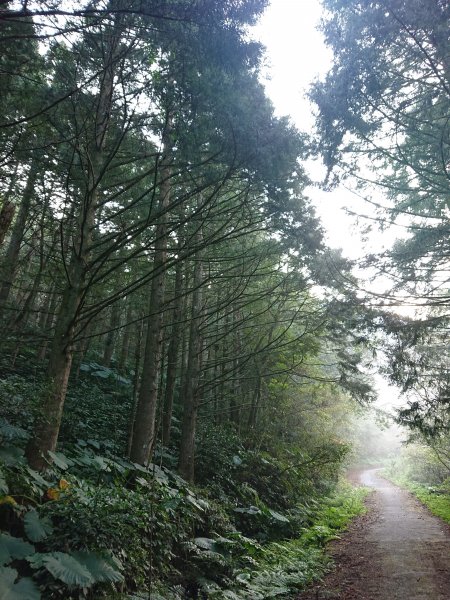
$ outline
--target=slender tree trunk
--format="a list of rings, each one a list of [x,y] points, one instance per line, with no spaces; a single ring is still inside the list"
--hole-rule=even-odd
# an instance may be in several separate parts
[[[195,452],[195,437],[197,421],[199,383],[201,363],[202,343],[200,332],[202,309],[202,285],[203,277],[200,253],[196,253],[194,270],[191,320],[189,338],[189,352],[186,383],[184,388],[182,429],[180,450],[179,469],[181,476],[189,482],[194,482]],[[201,230],[197,232],[198,243],[201,244]]]
[[[58,299],[59,297],[53,286],[53,289],[49,292],[50,299],[47,313],[42,312],[42,327],[40,327],[41,331],[44,331],[46,336],[48,333],[52,328],[55,317],[55,313],[57,312]],[[37,358],[43,361],[46,356],[48,344],[48,339],[46,339],[41,346]]]
[[[72,286],[67,288],[62,301],[56,327],[55,334],[51,348],[49,363],[47,369],[47,387],[43,392],[41,412],[36,420],[34,431],[27,448],[26,454],[31,467],[42,471],[47,465],[46,459],[48,451],[54,451],[56,446],[72,361],[72,343],[76,316],[80,302],[80,286]],[[74,275],[76,271],[72,269],[72,282],[76,281]],[[78,272],[78,283],[82,274]]]
[[[136,337],[136,342],[134,350],[134,371],[133,384],[132,405],[132,409],[129,424],[127,451],[127,456],[130,457],[132,440],[139,393],[140,380],[139,376],[142,352],[142,342],[144,326],[144,319],[140,319],[135,323]]]
[[[119,302],[115,302],[111,308],[111,316],[109,326],[109,332],[107,333],[104,350],[103,360],[103,364],[108,367],[110,366],[112,358],[114,353],[115,345],[117,334],[117,329],[120,324],[120,306]]]
[[[155,441],[158,394],[162,344],[164,295],[165,297],[167,252],[168,237],[167,232],[167,216],[166,211],[170,202],[171,184],[170,179],[171,171],[170,167],[171,157],[171,118],[169,113],[163,135],[163,155],[161,163],[161,178],[159,198],[159,209],[162,213],[155,231],[156,244],[153,265],[154,276],[151,285],[148,322],[142,374],[132,438],[130,446],[130,456],[131,460],[140,464],[146,464],[150,461],[152,449]]]
[[[47,253],[45,253],[44,246],[45,241],[44,224],[43,222],[41,226],[40,253],[39,260],[39,269],[37,273],[34,277],[32,288],[28,294],[20,311],[14,321],[14,328],[25,328],[35,303],[43,276],[45,272],[48,260],[55,248],[57,243],[57,236],[54,235],[51,245]]]
[[[14,217],[15,211],[15,205],[11,202],[6,199],[3,203],[2,208],[0,212],[0,247],[2,246],[7,233]]]
[[[119,372],[123,372],[125,368],[128,358],[130,346],[131,337],[133,309],[132,302],[127,298],[128,304],[126,311],[125,322],[126,324],[124,328],[123,336],[121,344],[121,348],[120,355],[118,363],[118,368]]]
[[[242,389],[239,374],[239,357],[241,353],[240,331],[238,325],[240,318],[239,312],[236,310],[233,311],[233,327],[234,331],[233,336],[233,373],[232,377],[233,379],[232,392],[230,398],[230,419],[236,426],[238,430],[240,427],[240,409],[239,407],[242,401]]]
[[[181,261],[177,263],[175,277],[174,296],[173,323],[168,350],[166,380],[166,384],[164,400],[164,407],[162,433],[162,443],[167,446],[170,442],[171,424],[175,388],[177,371],[178,357],[180,344],[181,324],[183,301],[182,295],[183,281],[183,266]]]
[[[109,46],[99,92],[92,144],[89,150],[89,165],[87,169],[87,185],[79,215],[78,239],[73,248],[67,273],[68,279],[57,318],[47,371],[47,386],[42,392],[40,412],[36,419],[33,434],[27,446],[26,455],[30,466],[37,470],[44,470],[48,463],[48,451],[54,451],[56,447],[73,356],[74,334],[85,290],[85,283],[88,266],[98,200],[98,187],[107,130],[110,118],[114,80],[115,56],[118,39],[118,35],[116,31],[108,40]]]
[[[253,430],[256,426],[257,418],[257,414],[260,400],[261,392],[261,378],[258,372],[258,376],[254,391],[252,396],[251,405],[248,418],[247,427],[249,431]]]
[[[17,270],[19,258],[20,248],[24,235],[27,220],[31,204],[35,191],[35,185],[38,174],[38,164],[35,159],[31,165],[19,210],[12,231],[10,240],[5,254],[4,261],[1,272],[2,276],[2,280],[0,288],[0,310],[3,310],[8,300]]]
[[[14,168],[14,172],[12,173],[7,191],[2,200],[2,208],[0,212],[0,248],[3,244],[6,236],[12,223],[15,214],[16,208],[15,204],[10,199],[12,195],[13,191],[17,184],[17,175],[19,164],[18,161]]]

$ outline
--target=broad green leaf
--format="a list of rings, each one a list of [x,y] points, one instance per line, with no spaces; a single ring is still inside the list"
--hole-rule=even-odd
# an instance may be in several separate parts
[[[18,464],[22,464],[24,461],[24,452],[21,448],[14,446],[5,447],[0,449],[0,461],[4,463],[7,466],[14,466]]]
[[[0,565],[4,565],[16,559],[22,559],[36,551],[33,545],[20,538],[14,537],[6,533],[0,533]]]
[[[148,472],[153,476],[154,476],[157,481],[165,485],[169,485],[169,479],[166,473],[157,465],[151,462],[148,466]]]
[[[37,484],[42,487],[47,489],[47,488],[51,487],[51,483],[43,478],[38,472],[34,470],[27,466],[26,470],[28,473]]]
[[[19,439],[26,439],[29,435],[23,428],[15,426],[11,424],[5,419],[1,417],[0,422],[0,438],[10,441],[14,439],[18,440]]]
[[[119,383],[126,385],[130,385],[132,381],[119,375],[115,375],[115,380]]]
[[[194,539],[195,544],[200,548],[212,551],[213,552],[217,552],[217,545],[213,539],[202,537],[198,537]]]
[[[112,372],[110,370],[104,369],[106,370],[99,370],[92,373],[92,375],[96,377],[107,378],[111,375]]]
[[[8,567],[0,567],[0,600],[40,600],[41,594],[33,581],[29,578],[22,578],[15,584],[18,574],[16,570]]]
[[[90,587],[96,582],[87,568],[76,559],[72,555],[60,552],[55,552],[48,554],[44,554],[40,556],[39,563],[47,569],[55,578],[60,580],[68,585],[86,588]],[[38,565],[37,561],[33,560],[33,564]]]
[[[257,507],[253,506],[251,506],[247,508],[243,507],[234,509],[234,512],[253,515],[261,514],[262,511]]]
[[[123,581],[123,577],[120,571],[123,567],[119,560],[113,556],[100,554],[92,552],[80,552],[82,551],[69,554],[60,552],[48,553],[37,553],[27,559],[34,568],[39,568],[44,567],[56,578],[71,586],[87,588],[98,582],[118,582]]]
[[[119,560],[115,557],[89,552],[75,552],[71,555],[90,572],[95,582],[120,582],[124,579],[120,571],[123,567]]]
[[[205,509],[201,502],[200,502],[198,498],[195,497],[190,494],[187,494],[185,499],[198,509],[202,511],[206,510]]]
[[[107,461],[101,456],[94,456],[92,460],[92,464],[101,470],[109,470],[109,465]]]
[[[100,449],[100,444],[97,440],[93,439],[87,439],[86,441],[88,445],[89,445],[97,449]]]
[[[65,455],[59,452],[56,452],[48,451],[48,454],[52,459],[55,465],[63,470],[64,470],[68,469],[70,462],[66,457]]]
[[[40,518],[36,510],[32,509],[25,514],[24,521],[24,527],[27,537],[33,542],[39,542],[47,538],[47,536],[51,534],[53,530],[50,520],[47,518]]]
[[[276,520],[280,522],[288,523],[290,522],[289,519],[277,512],[271,509],[268,509],[268,511],[272,517]]]

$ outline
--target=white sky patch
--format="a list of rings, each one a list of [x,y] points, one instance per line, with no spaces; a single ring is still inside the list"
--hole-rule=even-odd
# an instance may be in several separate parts
[[[253,30],[253,35],[263,43],[267,50],[266,66],[263,72],[263,80],[267,93],[274,104],[276,115],[281,116],[288,115],[295,126],[301,131],[311,131],[314,126],[314,108],[307,98],[308,88],[314,80],[325,75],[332,63],[332,53],[325,45],[322,34],[317,29],[323,13],[320,0],[273,0],[258,24]],[[306,191],[313,201],[327,233],[328,243],[333,247],[342,248],[344,255],[350,258],[360,258],[362,243],[359,230],[355,225],[355,218],[346,214],[345,206],[357,212],[362,203],[353,198],[351,193],[342,188],[328,193],[315,187],[310,187]],[[324,178],[325,172],[319,160],[311,160],[306,163],[307,172],[314,182],[319,182]]]
[[[261,41],[267,50],[263,80],[268,95],[273,102],[277,116],[289,116],[292,122],[299,130],[309,132],[313,131],[315,108],[307,97],[308,89],[315,79],[323,77],[332,65],[332,52],[325,44],[323,36],[318,29],[323,13],[320,0],[272,0],[259,22],[252,32],[255,38]],[[382,233],[378,230],[376,209],[343,185],[328,192],[314,185],[307,188],[306,192],[313,202],[324,227],[328,244],[334,248],[341,248],[345,257],[356,260],[364,258],[366,254],[380,252],[390,247],[397,237],[404,237],[406,230],[402,225],[386,228]],[[305,165],[308,174],[315,184],[319,184],[325,178],[325,169],[319,158],[308,160]],[[381,293],[390,287],[391,283],[386,280],[376,282],[376,291]],[[375,199],[380,205],[387,204],[386,199],[375,193]],[[372,224],[372,232],[366,233],[362,230]],[[373,177],[372,173],[367,173],[368,178]],[[357,276],[363,277],[365,273],[361,272]],[[359,221],[354,214],[361,215]]]
[[[278,115],[290,115],[294,123],[302,130],[312,129],[314,121],[311,106],[305,95],[309,85],[316,77],[325,74],[331,64],[332,52],[325,46],[322,35],[317,29],[322,14],[322,10],[319,0],[308,0],[304,2],[297,0],[273,0],[254,30],[255,36],[266,46],[268,59],[264,76],[268,78],[265,83],[268,94],[274,103]]]
[[[323,36],[317,28],[323,15],[323,11],[319,0],[272,0],[258,24],[252,31],[254,37],[263,43],[267,50],[263,80],[268,95],[273,102],[277,116],[289,116],[293,124],[301,131],[312,131],[314,124],[314,108],[307,98],[307,91],[313,81],[324,76],[332,65],[332,52],[325,45]],[[326,232],[328,244],[332,247],[342,249],[344,256],[353,259],[362,259],[366,253],[379,252],[392,245],[393,241],[403,233],[396,227],[382,232],[378,231],[375,220],[372,233],[363,234],[355,216],[347,214],[346,208],[355,213],[375,217],[375,210],[343,186],[328,192],[311,185],[306,191],[313,201]],[[400,405],[398,389],[377,374],[374,381],[379,394],[377,407],[390,412]],[[310,160],[306,165],[307,173],[317,183],[324,179],[324,168],[319,160]],[[389,287],[386,281],[379,281],[374,286],[380,293]],[[399,312],[410,315],[413,311],[409,306]],[[361,220],[361,225],[368,225],[370,221]],[[365,273],[356,273],[361,277]]]

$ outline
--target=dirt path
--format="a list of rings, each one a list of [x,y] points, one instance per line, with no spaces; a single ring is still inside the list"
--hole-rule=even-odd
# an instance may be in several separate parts
[[[374,492],[368,499],[369,512],[355,521],[341,540],[333,545],[332,552],[337,567],[322,583],[300,596],[297,600],[323,600],[327,599],[352,600],[450,600],[450,528],[434,516],[407,492],[400,489],[378,476],[376,469],[361,472],[360,480],[364,485],[374,488]]]

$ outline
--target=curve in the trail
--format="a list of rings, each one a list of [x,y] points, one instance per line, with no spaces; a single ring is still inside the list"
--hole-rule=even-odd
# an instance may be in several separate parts
[[[299,596],[299,600],[323,600],[327,599],[346,600],[450,600],[450,527],[435,517],[410,494],[379,476],[377,468],[361,472],[359,476],[361,483],[374,489],[368,500],[369,513],[354,521],[347,533],[333,546],[332,551],[336,567],[322,582]]]
[[[394,600],[450,600],[450,537],[448,527],[437,518],[433,516],[414,498],[408,493],[378,476],[376,469],[362,472],[361,483],[375,489],[378,497],[378,517],[368,526],[365,540],[373,552],[376,565],[380,570],[380,575],[373,593],[373,599]]]

